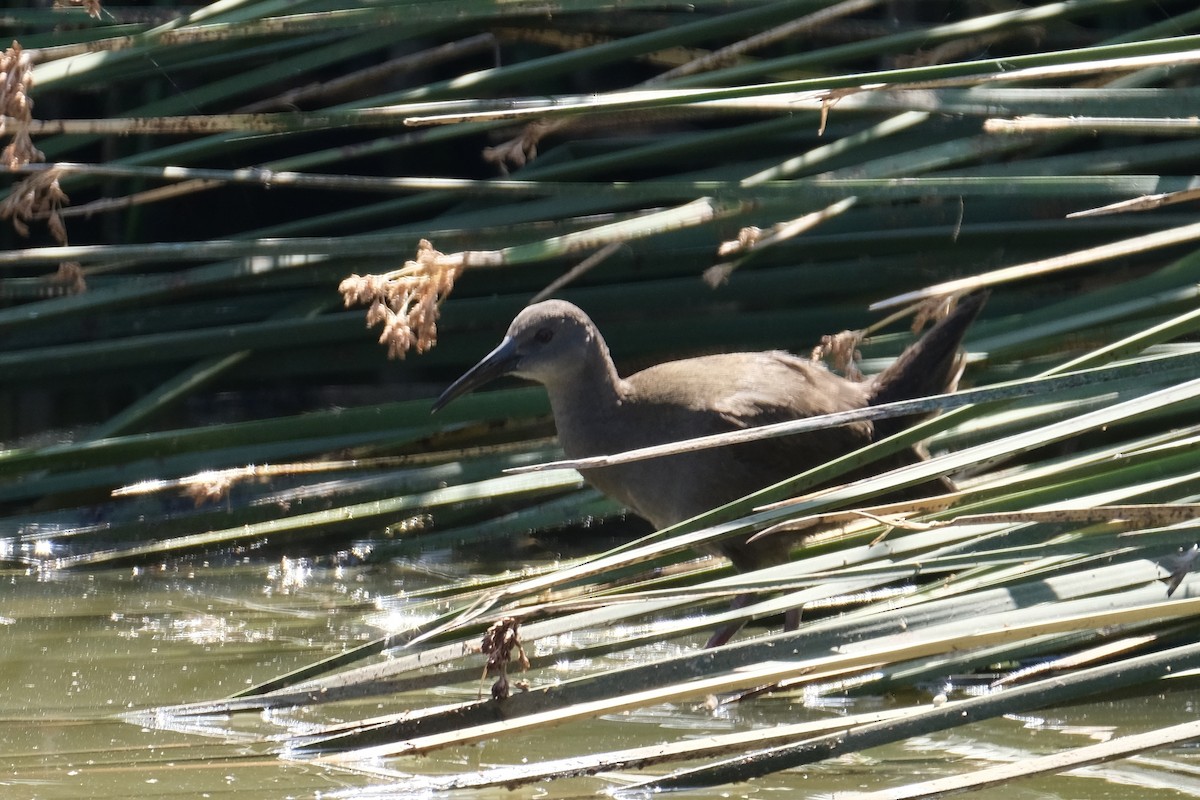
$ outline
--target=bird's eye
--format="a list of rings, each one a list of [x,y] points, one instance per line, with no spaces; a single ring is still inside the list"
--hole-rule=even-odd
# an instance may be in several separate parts
[[[544,344],[550,342],[554,335],[554,331],[549,328],[542,328],[537,331],[534,336],[535,341]]]

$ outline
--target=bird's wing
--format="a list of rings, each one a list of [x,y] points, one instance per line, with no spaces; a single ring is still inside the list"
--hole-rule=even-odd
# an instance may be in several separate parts
[[[653,406],[686,409],[695,435],[742,429],[863,407],[867,404],[866,388],[837,376],[818,364],[781,352],[757,352],[714,355],[664,363],[636,374],[629,379],[641,398]],[[845,452],[871,441],[871,428],[869,422],[817,431],[817,441],[805,444],[817,446],[822,438],[829,441],[819,450]],[[787,440],[766,440],[784,444],[789,451],[798,445]]]

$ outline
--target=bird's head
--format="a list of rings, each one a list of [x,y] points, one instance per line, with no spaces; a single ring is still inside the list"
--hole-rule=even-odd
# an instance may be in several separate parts
[[[501,343],[478,363],[450,385],[432,405],[435,412],[457,397],[467,394],[494,379],[508,375],[534,380],[547,386],[570,380],[592,355],[600,339],[597,329],[584,312],[572,304],[562,300],[549,300],[526,307],[514,319]]]

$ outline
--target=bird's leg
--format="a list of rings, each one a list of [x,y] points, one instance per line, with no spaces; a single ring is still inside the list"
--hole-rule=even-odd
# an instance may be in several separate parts
[[[705,645],[706,648],[713,648],[727,643],[747,622],[743,620],[730,623],[716,630]],[[786,611],[784,617],[784,631],[793,631],[798,628],[801,620],[801,609],[793,608]],[[735,597],[730,606],[731,611],[743,608],[755,600],[755,594],[747,593]]]
[[[732,622],[719,628],[712,635],[704,647],[709,648],[717,647],[727,643],[745,625],[746,620]],[[730,610],[734,611],[750,605],[757,597],[752,593],[738,595],[730,602]]]
[[[795,631],[799,626],[801,619],[801,609],[797,608],[792,608],[785,611],[784,622],[784,631]]]

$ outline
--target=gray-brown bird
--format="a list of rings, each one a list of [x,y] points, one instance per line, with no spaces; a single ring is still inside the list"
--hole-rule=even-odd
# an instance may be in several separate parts
[[[548,392],[561,445],[568,459],[605,455],[674,441],[953,391],[960,373],[960,343],[987,298],[983,292],[963,297],[956,308],[881,373],[861,383],[840,377],[821,364],[780,351],[728,353],[666,362],[621,378],[598,329],[584,312],[571,303],[555,299],[527,307],[516,316],[499,346],[446,389],[433,405],[434,410],[504,374],[540,382]],[[841,456],[913,424],[918,416],[853,424],[795,435],[580,471],[587,482],[660,528],[675,524]],[[752,543],[728,539],[720,548],[740,571],[786,562],[792,545],[785,537],[768,537]],[[866,475],[922,460],[923,453],[913,448],[869,465]],[[935,493],[949,483],[910,489],[907,496]],[[723,643],[737,630],[718,631],[709,645]]]

